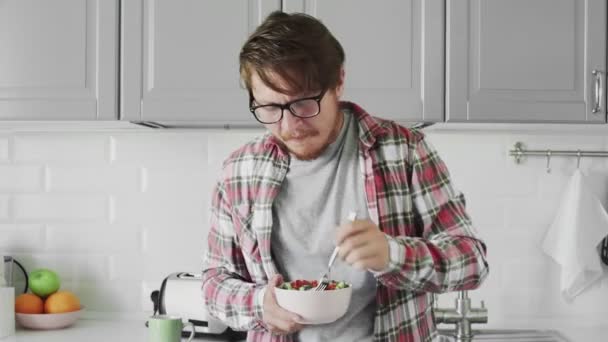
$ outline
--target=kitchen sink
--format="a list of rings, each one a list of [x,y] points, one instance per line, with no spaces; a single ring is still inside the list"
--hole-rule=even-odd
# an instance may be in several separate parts
[[[475,330],[474,328],[473,332],[474,336],[472,340],[474,342],[480,341],[497,342],[571,342],[558,332],[554,330],[530,330],[508,329],[491,329]],[[439,329],[439,332],[442,337],[442,341],[457,341],[452,330],[445,329]]]

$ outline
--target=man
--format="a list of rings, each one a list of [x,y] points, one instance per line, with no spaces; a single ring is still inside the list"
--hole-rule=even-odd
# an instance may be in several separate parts
[[[207,309],[211,314],[236,330],[248,330],[248,341],[431,341],[437,338],[432,309],[433,293],[477,288],[488,274],[484,245],[476,236],[467,215],[463,196],[452,188],[446,167],[421,132],[404,128],[392,122],[372,117],[356,104],[341,101],[345,78],[343,49],[323,24],[308,15],[276,12],[270,15],[244,44],[240,56],[240,72],[250,97],[250,112],[268,129],[267,133],[232,153],[224,163],[221,177],[214,190],[210,230],[202,286]],[[350,283],[354,291],[347,314],[334,323],[323,325],[302,325],[300,317],[277,306],[273,288],[285,280],[316,279],[326,270],[327,261],[335,246],[340,246],[339,259],[332,269],[332,278]],[[358,218],[351,222],[345,220],[352,210]]]

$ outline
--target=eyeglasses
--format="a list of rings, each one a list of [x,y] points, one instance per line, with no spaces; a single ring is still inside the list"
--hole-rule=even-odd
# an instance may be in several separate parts
[[[297,99],[286,103],[282,105],[278,104],[259,105],[255,106],[253,104],[254,100],[252,92],[249,92],[250,100],[249,109],[259,123],[270,124],[278,122],[283,118],[283,113],[285,109],[289,110],[294,116],[301,118],[310,118],[320,114],[320,102],[327,90],[323,90],[320,94],[316,96]]]

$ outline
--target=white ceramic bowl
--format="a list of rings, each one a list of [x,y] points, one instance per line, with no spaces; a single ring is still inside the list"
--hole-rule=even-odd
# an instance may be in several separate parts
[[[44,314],[32,314],[16,313],[15,316],[18,324],[25,328],[41,330],[58,329],[67,327],[75,323],[79,318],[84,310],[82,306],[80,310],[66,313]]]
[[[303,324],[324,324],[334,322],[345,314],[348,308],[350,302],[352,291],[352,286],[346,288],[324,291],[306,290],[308,291],[288,290],[275,287],[275,291],[277,302],[282,308],[299,315],[304,319]]]

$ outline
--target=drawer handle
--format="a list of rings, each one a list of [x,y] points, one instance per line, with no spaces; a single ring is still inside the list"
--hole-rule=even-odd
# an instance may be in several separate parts
[[[598,70],[594,70],[593,69],[592,74],[595,78],[594,87],[594,98],[595,102],[592,110],[593,113],[597,113],[600,112],[602,103],[603,92],[602,77],[602,72]]]

